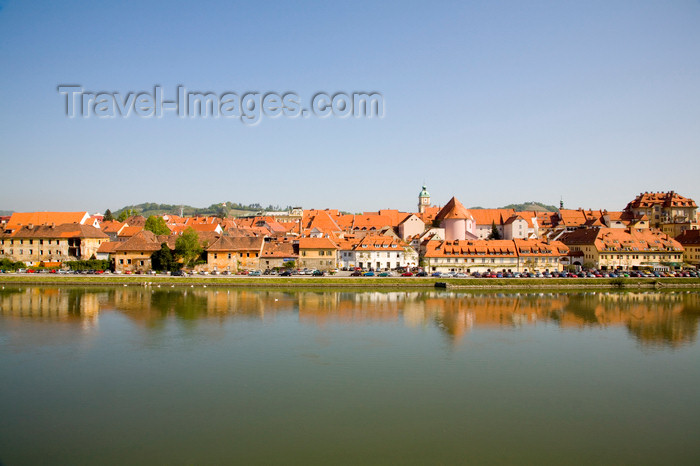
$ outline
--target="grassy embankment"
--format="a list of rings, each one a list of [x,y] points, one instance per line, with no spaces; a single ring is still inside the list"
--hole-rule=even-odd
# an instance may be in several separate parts
[[[543,279],[460,279],[380,277],[221,277],[202,276],[182,277],[139,275],[124,276],[120,275],[97,276],[93,275],[76,275],[60,276],[44,274],[30,275],[7,275],[0,275],[0,284],[51,285],[125,285],[164,284],[179,286],[201,285],[222,286],[266,287],[387,287],[434,288],[436,283],[443,283],[451,288],[587,288],[692,287],[700,288],[700,278],[605,278],[593,279],[589,278]]]

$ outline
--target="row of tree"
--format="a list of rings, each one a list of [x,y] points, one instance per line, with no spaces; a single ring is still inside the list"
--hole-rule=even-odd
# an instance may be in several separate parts
[[[228,217],[232,211],[273,211],[290,210],[292,206],[283,207],[276,205],[269,205],[265,207],[259,203],[243,204],[232,202],[215,203],[205,208],[197,208],[189,206],[182,206],[166,204],[148,203],[144,203],[132,206],[127,206],[117,211],[118,215],[116,219],[122,222],[131,216],[141,214],[145,216],[149,214],[160,215],[167,213],[179,214],[181,211],[184,215],[191,216],[216,216],[222,218]],[[114,220],[115,216],[108,208],[104,215],[105,220]]]
[[[152,254],[151,259],[153,269],[157,271],[169,271],[174,272],[183,267],[192,267],[207,260],[203,257],[204,247],[200,244],[198,235],[192,228],[186,230],[176,239],[174,252],[171,250],[166,242],[162,243],[160,249]]]

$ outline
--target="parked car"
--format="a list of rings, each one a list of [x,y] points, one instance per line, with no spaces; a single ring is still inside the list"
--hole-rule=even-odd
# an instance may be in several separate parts
[[[350,276],[357,277],[361,276],[364,274],[359,270],[354,270],[350,275]]]
[[[320,270],[315,270],[312,272],[312,276],[324,276],[325,274],[326,273]]]
[[[252,271],[247,275],[252,276],[260,276],[262,275],[260,271],[259,270],[256,270]]]
[[[376,274],[372,271],[368,271],[363,274],[362,275],[366,277],[374,277],[375,275]]]
[[[401,274],[402,277],[412,277],[414,274],[411,272],[406,271]]]
[[[392,275],[393,274],[389,271],[385,271],[378,274],[379,277],[391,277]]]
[[[428,275],[428,273],[424,271],[421,271],[417,273],[414,275],[417,277],[427,277]]]
[[[292,272],[290,270],[286,270],[282,272],[281,271],[280,276],[287,277],[292,275]]]

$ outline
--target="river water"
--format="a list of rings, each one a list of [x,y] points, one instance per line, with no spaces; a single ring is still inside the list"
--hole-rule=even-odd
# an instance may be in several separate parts
[[[540,464],[700,464],[700,347],[698,343],[700,292],[682,292],[464,293],[443,291],[243,290],[236,288],[102,287],[3,287],[0,298],[0,465],[49,464]]]

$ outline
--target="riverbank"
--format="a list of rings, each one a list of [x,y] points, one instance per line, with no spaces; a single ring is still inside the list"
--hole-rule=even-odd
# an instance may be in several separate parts
[[[181,277],[140,275],[134,276],[102,275],[69,275],[65,276],[41,274],[31,275],[7,275],[0,275],[0,284],[19,285],[134,285],[208,286],[284,288],[305,287],[321,288],[325,287],[372,288],[417,288],[428,289],[437,287],[452,289],[526,288],[549,289],[594,288],[651,288],[700,288],[700,278],[606,278],[488,279],[469,278],[463,279],[445,279],[425,277],[253,277],[219,277],[203,276]]]

